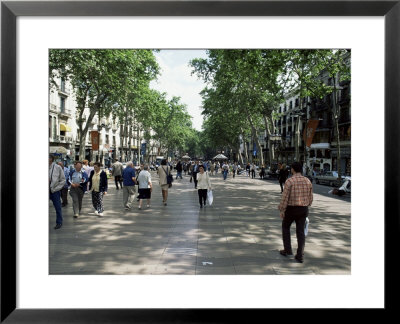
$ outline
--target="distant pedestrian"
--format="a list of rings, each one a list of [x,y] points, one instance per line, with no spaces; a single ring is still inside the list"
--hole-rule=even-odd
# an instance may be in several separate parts
[[[101,165],[99,162],[95,162],[93,166],[94,168],[90,175],[89,182],[89,189],[92,193],[92,203],[95,210],[95,214],[102,218],[104,210],[103,201],[103,197],[107,194],[108,186],[108,180],[105,171],[100,169]]]
[[[185,162],[183,164],[183,170],[186,177],[188,169],[188,164],[189,163]]]
[[[75,170],[69,174],[69,180],[71,184],[70,191],[70,195],[72,199],[73,206],[74,218],[79,218],[82,206],[82,200],[87,188],[88,175],[82,169],[82,164],[80,161],[76,161],[74,165],[75,166]]]
[[[69,168],[65,167],[63,162],[58,162],[58,165],[63,169],[65,178],[66,179],[65,184],[61,191],[62,205],[62,207],[65,207],[68,203],[68,197],[69,181],[68,181],[70,170],[69,172]]]
[[[208,190],[211,190],[211,183],[210,178],[207,171],[206,173],[204,170],[204,166],[200,164],[199,168],[199,172],[197,176],[198,178],[198,193],[200,208],[203,208],[203,205],[206,206],[206,202]]]
[[[83,159],[85,160],[82,160],[82,170],[87,173],[87,174],[89,178],[90,172],[88,171],[89,169],[89,161],[87,159]]]
[[[250,166],[250,170],[252,179],[253,179],[255,178],[256,166],[253,162]]]
[[[263,164],[261,167],[260,175],[259,173],[261,179],[264,179],[266,175],[265,171],[265,167]]]
[[[215,163],[211,163],[211,165],[210,169],[211,175],[214,175],[215,167]]]
[[[232,167],[233,178],[235,178],[236,173],[238,169],[237,163],[234,163]]]
[[[227,163],[225,163],[222,165],[222,169],[223,179],[226,180],[227,178],[227,176],[229,171],[229,167]]]
[[[167,165],[167,163],[165,159],[164,158],[161,162],[161,164],[157,171],[159,176],[159,183],[161,187],[162,192],[163,202],[164,206],[167,206],[168,193],[169,185],[167,182],[167,175],[171,174],[170,173],[170,169]]]
[[[94,163],[93,161],[89,162],[86,160],[85,160],[87,164],[87,165],[84,169],[84,164],[82,168],[85,171],[89,179],[91,173],[94,169]],[[86,185],[88,186],[86,192],[85,190],[85,194],[88,194],[89,192],[89,183]]]
[[[182,173],[183,167],[181,161],[178,161],[177,166],[176,164],[177,175],[176,173],[176,178],[177,180],[179,176],[182,180]]]
[[[311,206],[313,199],[313,191],[311,181],[302,175],[302,165],[298,162],[294,162],[291,167],[292,177],[286,181],[280,204],[279,203],[280,217],[283,219],[282,224],[282,234],[284,249],[279,252],[285,256],[293,254],[292,250],[290,228],[293,221],[296,221],[296,234],[298,245],[297,253],[295,258],[298,262],[303,263],[305,240],[305,235],[304,231],[306,219],[308,215],[308,206]]]
[[[131,206],[134,200],[135,193],[136,177],[136,171],[134,167],[132,162],[127,162],[126,168],[123,171],[122,177],[123,179],[123,205],[127,211],[128,210],[133,206]]]
[[[138,208],[141,209],[142,205],[142,201],[147,198],[147,206],[149,209],[150,205],[152,188],[151,175],[148,171],[148,166],[146,163],[143,170],[140,173],[138,177],[139,185],[139,204]]]
[[[199,161],[196,161],[195,165],[194,163],[192,174],[195,187],[196,190],[197,188],[198,182],[197,177],[197,173],[198,175],[200,164],[199,166]]]
[[[216,175],[218,172],[218,170],[220,166],[219,162],[216,162],[215,169]]]
[[[279,167],[279,173],[278,177],[281,189],[281,193],[283,193],[283,188],[286,181],[288,177],[288,173],[289,173],[287,169],[286,164],[281,164],[277,167]]]
[[[123,167],[121,161],[120,163],[118,159],[115,159],[115,163],[112,166],[112,176],[113,176],[115,181],[116,189],[119,190],[119,188],[118,184],[119,184],[122,190],[123,185],[122,184],[122,175]]]
[[[247,163],[246,168],[246,174],[249,178],[250,174],[250,163]]]
[[[56,211],[56,225],[53,229],[58,229],[62,227],[63,219],[62,215],[61,202],[61,191],[66,183],[64,172],[60,165],[56,164],[54,161],[54,156],[49,154],[49,199],[51,200]]]

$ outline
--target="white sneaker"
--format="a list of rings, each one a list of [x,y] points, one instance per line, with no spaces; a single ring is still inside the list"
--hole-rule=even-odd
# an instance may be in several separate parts
[[[103,213],[98,213],[99,218],[100,217],[103,217]]]
[[[99,214],[97,210],[95,210],[95,215],[98,215]]]

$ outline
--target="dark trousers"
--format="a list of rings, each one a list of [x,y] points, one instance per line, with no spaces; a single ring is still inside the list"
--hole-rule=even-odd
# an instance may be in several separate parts
[[[206,204],[207,195],[207,191],[209,190],[205,189],[198,189],[199,203],[201,206]]]
[[[50,200],[53,202],[53,205],[56,211],[56,224],[62,224],[63,222],[62,212],[61,207],[61,191],[56,191],[58,192],[50,193],[49,196]]]
[[[284,186],[283,186],[285,182],[286,181],[281,182],[283,181],[278,182],[280,183],[281,191],[282,194],[283,190]]]
[[[292,253],[291,239],[290,228],[294,220],[296,223],[296,235],[298,244],[297,253],[298,257],[302,258],[304,254],[305,241],[305,237],[304,230],[306,218],[308,215],[308,207],[298,206],[288,206],[285,213],[285,216],[282,222],[282,235],[284,248],[287,253]]]
[[[198,184],[197,176],[197,172],[195,173],[194,171],[193,174],[192,174],[194,182],[195,188],[197,188],[197,182]]]
[[[62,206],[64,206],[68,204],[68,186],[67,188],[63,188],[61,191]]]
[[[121,188],[124,186],[122,185],[123,181],[122,176],[116,176],[114,177],[115,181],[115,184],[117,189],[119,189],[118,184],[119,183]]]
[[[251,174],[252,178],[255,178],[255,170],[251,170]]]

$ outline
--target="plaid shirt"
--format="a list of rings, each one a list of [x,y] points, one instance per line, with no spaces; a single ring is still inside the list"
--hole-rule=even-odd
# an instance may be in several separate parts
[[[311,206],[313,200],[313,196],[312,185],[309,179],[303,176],[299,173],[297,173],[287,180],[286,180],[282,197],[281,201],[278,208],[281,212],[285,212],[288,205],[289,206]]]

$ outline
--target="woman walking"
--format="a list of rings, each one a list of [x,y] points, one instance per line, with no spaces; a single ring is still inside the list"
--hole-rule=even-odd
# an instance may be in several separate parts
[[[94,168],[90,175],[89,182],[89,189],[92,193],[92,200],[93,206],[95,210],[95,214],[102,218],[104,210],[103,203],[103,196],[107,194],[108,184],[107,176],[105,172],[100,169],[101,164],[99,162],[95,162],[93,166]]]
[[[148,168],[149,168],[147,164],[145,164],[142,171],[140,173],[138,177],[139,185],[139,204],[138,209],[141,209],[143,199],[147,199],[147,205],[148,209],[150,207],[151,195],[152,189],[151,176],[148,170]]]
[[[203,204],[205,207],[207,196],[208,190],[211,190],[211,183],[210,178],[207,172],[204,171],[204,168],[201,164],[199,168],[199,173],[197,174],[198,182],[198,193],[200,208],[203,208]]]
[[[164,158],[161,162],[161,164],[157,171],[159,176],[159,183],[161,187],[162,191],[163,202],[164,206],[167,206],[168,191],[169,185],[167,182],[167,175],[171,174],[170,173],[170,168],[169,168],[165,159]]]
[[[214,175],[215,167],[215,163],[212,163],[211,166],[210,171],[211,169],[211,175]]]
[[[286,165],[287,164],[282,164],[281,166],[280,164],[279,175],[279,181],[281,189],[281,193],[283,193],[284,184],[288,177],[288,171]]]

